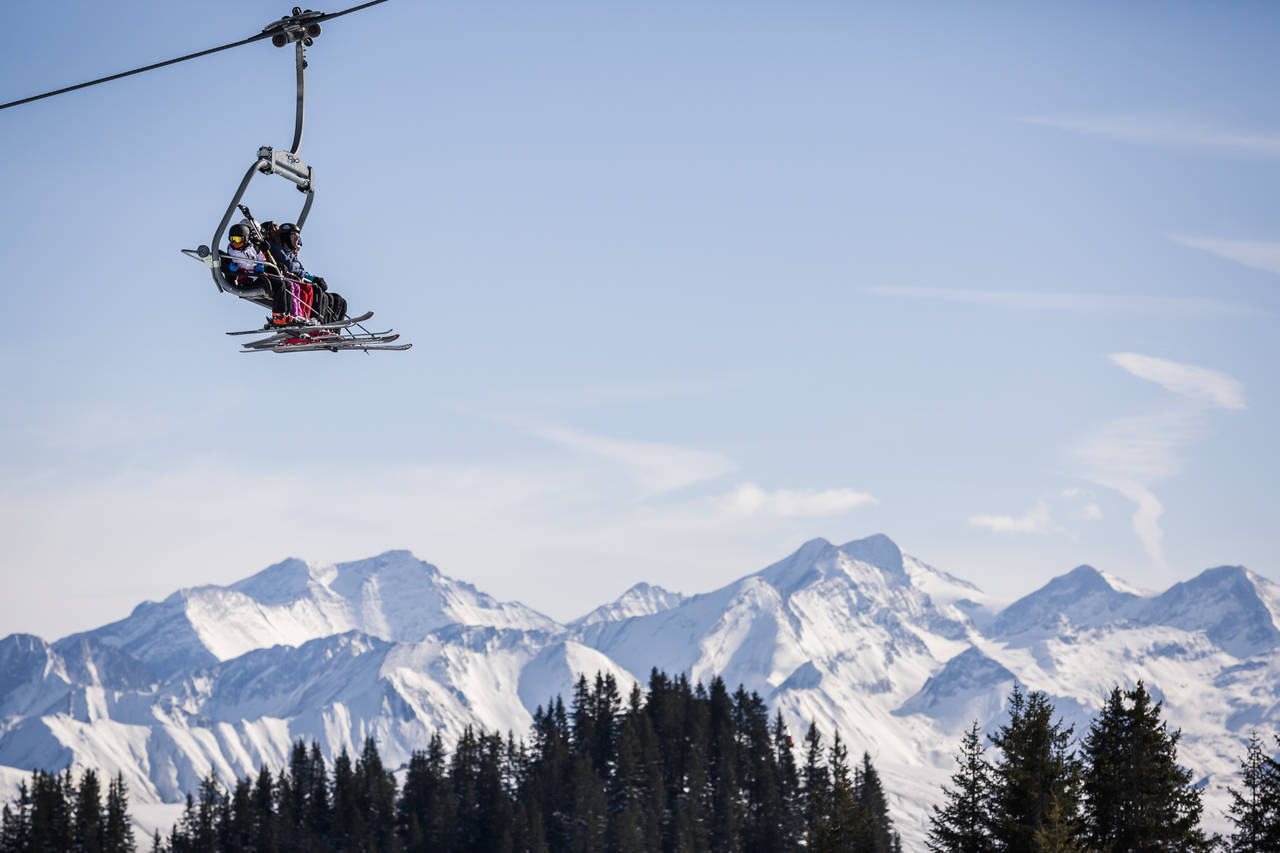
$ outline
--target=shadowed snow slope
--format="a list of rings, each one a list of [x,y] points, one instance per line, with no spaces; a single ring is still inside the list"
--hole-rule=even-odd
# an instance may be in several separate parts
[[[881,768],[907,849],[921,848],[928,817],[964,729],[975,720],[988,730],[998,724],[1011,683],[1047,692],[1063,719],[1080,734],[1112,685],[1143,681],[1163,702],[1171,727],[1183,729],[1179,760],[1208,782],[1206,823],[1221,829],[1224,800],[1250,729],[1280,729],[1280,586],[1238,567],[1214,568],[1159,595],[1147,595],[1084,565],[1001,610],[980,589],[905,554],[888,537],[877,535],[839,545],[815,538],[783,560],[716,590],[688,597],[642,583],[569,625],[561,625],[520,604],[500,602],[401,550],[337,566],[288,559],[233,585],[196,587],[138,606],[128,618],[51,644],[27,634],[0,639],[0,781],[11,786],[30,768],[92,767],[123,774],[138,805],[179,801],[212,766],[224,779],[282,766],[294,739],[317,740],[328,757],[374,736],[388,766],[398,766],[440,730],[449,743],[468,725],[526,734],[533,710],[558,694],[568,703],[577,677],[613,672],[624,695],[655,667],[705,682],[716,677],[761,693],[797,735],[813,720],[828,735],[838,727],[853,756],[866,749]]]

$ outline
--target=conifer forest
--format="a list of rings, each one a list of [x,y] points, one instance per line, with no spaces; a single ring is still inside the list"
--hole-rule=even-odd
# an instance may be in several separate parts
[[[450,749],[438,734],[401,769],[386,768],[371,737],[355,757],[343,751],[328,765],[318,744],[294,743],[287,767],[276,774],[264,766],[255,777],[223,781],[211,772],[189,796],[181,818],[169,832],[138,840],[131,824],[124,779],[108,779],[105,795],[97,772],[34,773],[15,802],[5,805],[0,826],[0,853],[121,853],[143,849],[172,853],[371,851],[391,853],[557,853],[561,851],[755,853],[797,850],[887,853],[903,850],[879,775],[867,753],[853,760],[837,731],[827,739],[812,724],[798,744],[756,693],[729,690],[718,677],[708,688],[654,670],[646,692],[636,688],[624,700],[612,675],[579,678],[568,708],[561,697],[538,709],[527,737],[467,729]],[[1200,792],[1176,755],[1179,734],[1161,720],[1161,707],[1140,683],[1131,691],[1115,687],[1084,733],[1062,725],[1046,695],[1013,687],[1002,722],[985,736],[975,721],[958,745],[955,770],[933,810],[927,842],[930,853],[1118,853],[1122,851],[1280,851],[1280,764],[1261,734],[1254,733],[1241,760],[1240,788],[1231,788],[1230,835],[1208,837],[1201,828]]]

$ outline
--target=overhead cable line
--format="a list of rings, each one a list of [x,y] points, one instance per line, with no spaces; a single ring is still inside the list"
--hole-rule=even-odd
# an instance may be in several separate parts
[[[22,99],[0,105],[0,110],[17,106],[145,72],[226,50],[253,42],[273,37],[278,31],[278,23],[270,25],[262,32],[242,40],[139,68]],[[336,13],[308,16],[308,20],[316,23],[338,17],[385,2],[387,0],[370,0],[372,1]],[[289,19],[287,15],[282,21]]]

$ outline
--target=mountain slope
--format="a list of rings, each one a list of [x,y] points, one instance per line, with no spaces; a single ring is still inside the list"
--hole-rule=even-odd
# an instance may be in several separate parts
[[[393,642],[417,642],[434,630],[452,624],[538,630],[558,630],[555,622],[520,604],[500,602],[464,583],[443,576],[437,568],[404,551],[391,551],[367,560],[334,565],[307,563],[291,558],[228,587],[206,586],[181,590],[159,603],[145,602],[124,620],[60,641],[59,647],[87,638],[99,644],[119,648],[147,664],[158,678],[169,678],[194,665],[206,666],[259,649],[278,645],[297,646],[310,640],[355,630]]]
[[[374,735],[387,765],[396,767],[440,729],[449,742],[468,725],[526,734],[533,710],[558,695],[569,701],[576,678],[612,671],[625,694],[656,667],[706,683],[716,677],[761,693],[797,736],[813,721],[828,735],[838,729],[854,756],[867,749],[892,787],[890,799],[909,849],[919,848],[939,783],[947,778],[959,733],[976,719],[983,727],[997,726],[1012,682],[1047,692],[1065,722],[1081,732],[1111,686],[1142,681],[1164,702],[1170,725],[1183,730],[1179,759],[1205,781],[1209,823],[1220,822],[1225,789],[1250,728],[1280,729],[1280,586],[1239,567],[1213,568],[1158,595],[1143,593],[1084,565],[1002,609],[978,588],[913,558],[882,534],[840,544],[815,538],[784,559],[711,592],[687,597],[641,583],[569,625],[560,625],[520,604],[501,602],[401,551],[336,566],[288,559],[233,585],[196,587],[138,607],[124,620],[50,644],[26,634],[0,639],[0,780],[15,780],[27,768],[95,767],[124,774],[138,804],[178,801],[212,766],[223,779],[281,766],[294,739],[316,740],[330,758]]]

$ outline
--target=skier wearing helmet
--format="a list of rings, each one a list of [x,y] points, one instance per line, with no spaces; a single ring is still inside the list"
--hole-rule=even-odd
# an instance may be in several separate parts
[[[272,315],[268,326],[288,325],[295,321],[289,312],[292,305],[287,287],[279,277],[266,274],[267,266],[270,262],[267,256],[253,244],[251,231],[247,224],[239,223],[231,227],[228,238],[230,262],[228,266],[230,282],[239,289],[259,288],[271,295]]]
[[[307,273],[299,258],[301,243],[300,230],[294,223],[283,223],[276,230],[276,239],[271,245],[271,253],[282,262],[284,273],[311,285],[311,314],[322,323],[341,321],[346,315],[347,304],[345,299],[335,292],[328,292],[327,284],[323,278]]]

